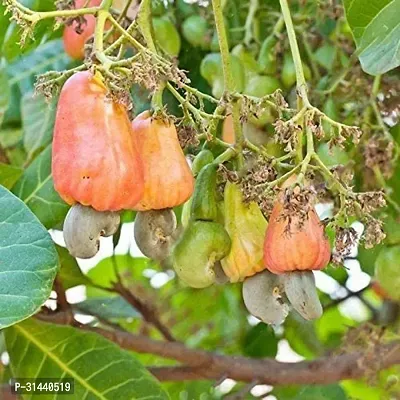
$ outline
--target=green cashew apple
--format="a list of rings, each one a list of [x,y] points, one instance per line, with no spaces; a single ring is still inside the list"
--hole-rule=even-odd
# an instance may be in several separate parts
[[[229,236],[224,227],[216,222],[204,221],[191,221],[181,237],[175,245],[172,256],[173,260],[173,266],[179,278],[187,285],[194,288],[205,288],[215,283],[216,279],[215,264],[228,255],[231,247],[231,241]]]
[[[178,32],[175,26],[168,18],[162,17],[156,17],[151,21],[153,22],[154,36],[156,42],[161,49],[168,55],[172,57],[177,57],[180,51],[181,45],[181,40]]]

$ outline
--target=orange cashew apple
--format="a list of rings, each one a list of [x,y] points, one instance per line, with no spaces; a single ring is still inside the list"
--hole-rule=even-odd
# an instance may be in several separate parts
[[[144,188],[142,163],[132,137],[132,129],[126,108],[122,105],[111,100],[99,74],[94,76],[89,71],[76,73],[67,80],[62,89],[58,103],[54,132],[52,159],[52,171],[55,189],[66,202],[72,205],[76,203],[92,207],[98,211],[117,211],[123,209],[132,209],[142,197]]]
[[[172,122],[168,123],[160,119],[153,119],[149,111],[145,111],[136,117],[132,123],[134,140],[137,145],[143,161],[144,167],[144,177],[145,183],[144,194],[140,201],[134,208],[137,211],[156,210],[174,207],[184,203],[191,196],[194,189],[194,179],[190,168],[180,146],[175,126]]]

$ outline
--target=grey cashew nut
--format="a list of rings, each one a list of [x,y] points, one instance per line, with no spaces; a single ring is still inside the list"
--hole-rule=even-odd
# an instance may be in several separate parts
[[[174,211],[171,209],[164,209],[160,210],[153,210],[138,212],[135,219],[134,228],[134,237],[138,247],[144,255],[152,259],[161,261],[167,258],[170,254],[172,245],[176,239],[177,231],[177,220]]]
[[[70,209],[65,219],[63,233],[66,246],[72,256],[85,259],[93,257],[99,250],[101,236],[112,236],[117,230],[120,223],[120,215],[115,212],[100,212],[95,210],[89,206],[84,206],[80,204],[74,204]]]
[[[316,319],[322,317],[323,310],[318,295],[315,283],[315,278],[312,271],[296,271],[283,274],[282,277],[285,291],[289,301],[295,310],[304,318],[308,320]]]
[[[284,322],[289,312],[289,306],[285,301],[284,294],[282,297],[282,284],[279,276],[271,273],[267,269],[255,275],[247,278],[243,281],[242,291],[243,299],[247,309],[251,314],[268,324],[274,325],[278,325]]]

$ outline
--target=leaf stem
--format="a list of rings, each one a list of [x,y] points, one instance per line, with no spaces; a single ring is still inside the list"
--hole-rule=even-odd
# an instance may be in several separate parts
[[[307,85],[305,80],[303,68],[298,45],[294,28],[287,0],[280,0],[280,2],[282,13],[285,23],[293,60],[295,66],[297,86],[298,95],[301,99],[303,103],[306,107],[311,107],[307,94]]]

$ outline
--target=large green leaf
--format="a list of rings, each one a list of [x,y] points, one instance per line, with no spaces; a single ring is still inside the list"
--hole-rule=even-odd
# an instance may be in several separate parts
[[[313,321],[308,321],[302,318],[298,313],[293,310],[288,316],[285,322],[284,329],[285,337],[294,351],[306,358],[314,358],[323,352],[323,346],[318,337],[315,326]]]
[[[344,390],[339,385],[335,384],[323,386],[322,385],[308,386],[304,387],[296,396],[293,400],[347,400],[347,396]]]
[[[18,179],[19,179],[23,172],[23,169],[6,164],[0,163],[0,185],[1,185],[10,190],[15,183]]]
[[[51,228],[63,220],[68,210],[68,206],[60,197],[55,190],[53,185],[53,181],[51,173],[51,146],[48,146],[34,161],[25,171],[23,175],[13,188],[13,193],[19,197],[29,206],[46,228]]]
[[[400,25],[399,21],[400,9],[400,0],[344,0],[347,19],[352,30],[357,46],[359,57],[363,70],[368,73],[374,75],[382,74],[400,65]]]
[[[248,356],[255,358],[271,357],[275,357],[277,353],[278,346],[278,342],[273,329],[269,326],[262,323],[259,323],[248,331],[244,339],[243,348],[243,353]]]
[[[83,332],[76,328],[64,326],[59,326],[30,319],[7,330],[5,334],[7,349],[10,356],[11,370],[16,377],[74,378],[74,399],[138,399],[168,399],[168,396],[154,377],[137,361],[131,353],[120,349],[117,345],[94,333]],[[41,399],[61,399],[64,397],[41,395]]]
[[[59,276],[64,288],[68,289],[75,286],[82,285],[90,285],[91,281],[83,274],[75,258],[71,256],[66,248],[56,245],[57,250],[59,257],[60,263],[60,267]]]
[[[104,319],[109,320],[123,319],[132,318],[137,318],[141,315],[124,299],[120,296],[115,297],[99,297],[89,298],[80,303],[76,304],[77,309],[91,315],[97,316]]]
[[[8,77],[4,69],[0,69],[0,89],[1,87],[0,94],[0,126],[1,126],[6,110],[7,110],[10,99],[11,94],[10,91],[10,87],[8,81]]]
[[[20,42],[21,34],[21,27],[15,22],[9,23],[10,14],[4,15],[4,23],[1,18],[0,19],[4,24],[4,31],[0,39],[0,51],[7,61],[11,61],[17,57],[28,53],[48,40],[59,35],[59,32],[53,32],[54,19],[45,19],[36,24],[34,31],[34,39],[27,37],[24,46],[21,46]],[[50,0],[20,0],[20,3],[33,10],[47,11],[54,10],[55,6],[54,1]],[[2,29],[0,26],[0,34],[2,33]]]
[[[21,321],[35,313],[49,296],[57,270],[58,258],[53,242],[49,234],[23,202],[16,197],[5,188],[0,187],[0,321],[0,329]]]
[[[56,108],[56,99],[53,99],[49,105],[42,94],[36,96],[31,92],[24,94],[21,102],[22,122],[24,134],[24,146],[30,160],[33,157],[34,153],[43,148],[51,142],[55,120]]]
[[[63,49],[63,44],[61,39],[55,39],[42,45],[28,54],[20,57],[7,66],[7,71],[10,77],[10,85],[18,84],[22,93],[32,91],[34,84],[37,75],[51,70],[55,70],[59,71],[67,68],[71,60],[66,54]]]

